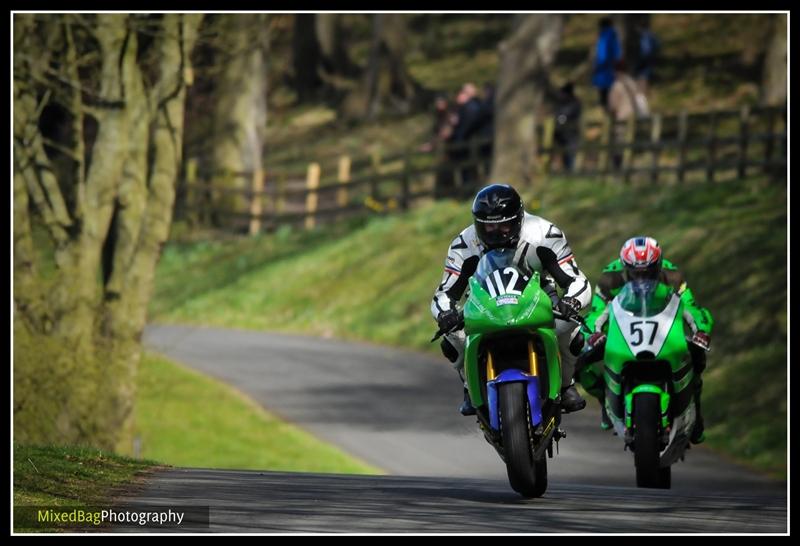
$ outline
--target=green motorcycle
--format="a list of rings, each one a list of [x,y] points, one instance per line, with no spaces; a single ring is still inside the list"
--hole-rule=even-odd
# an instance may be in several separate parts
[[[465,372],[470,398],[477,411],[478,423],[486,439],[496,450],[505,463],[511,487],[525,497],[539,497],[547,490],[547,458],[553,456],[553,444],[567,435],[559,427],[561,420],[560,394],[562,381],[559,351],[554,319],[565,319],[553,309],[551,297],[541,288],[539,272],[530,272],[524,263],[515,263],[513,250],[494,249],[483,256],[469,282],[469,292],[463,310],[463,324],[467,338],[465,349]],[[445,332],[439,331],[434,339]]]
[[[671,465],[685,456],[696,414],[694,399],[695,378],[683,318],[683,305],[678,295],[667,285],[650,281],[628,282],[609,305],[607,339],[602,357],[605,363],[603,373],[605,409],[617,435],[625,439],[625,448],[633,450],[637,487],[671,488]],[[598,360],[591,349],[579,359],[578,370],[583,367],[582,361]]]

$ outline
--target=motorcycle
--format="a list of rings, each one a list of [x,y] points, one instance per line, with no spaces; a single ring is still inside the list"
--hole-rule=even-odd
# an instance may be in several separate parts
[[[541,497],[547,489],[547,458],[553,458],[553,444],[567,436],[561,428],[561,365],[554,319],[567,319],[553,309],[550,295],[540,286],[540,273],[529,271],[526,265],[514,262],[514,250],[494,249],[484,255],[479,262],[475,274],[469,279],[469,292],[463,308],[463,323],[454,327],[451,332],[463,327],[467,336],[464,367],[470,400],[477,411],[477,420],[486,440],[492,445],[505,463],[511,487],[525,498]],[[439,331],[432,341],[449,332]]]
[[[603,359],[604,407],[616,435],[624,438],[625,448],[633,451],[637,487],[670,489],[671,485],[671,465],[685,457],[696,415],[694,399],[695,377],[683,317],[683,305],[679,296],[664,284],[636,281],[627,283],[610,303],[606,343],[604,347],[591,348],[579,357],[576,368],[581,374],[587,364]]]

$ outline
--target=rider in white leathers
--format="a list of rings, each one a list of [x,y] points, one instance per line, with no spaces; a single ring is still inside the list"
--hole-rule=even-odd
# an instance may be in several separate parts
[[[476,195],[472,208],[474,223],[462,230],[449,247],[442,281],[434,293],[431,311],[441,330],[449,331],[463,319],[456,305],[461,299],[482,255],[494,248],[516,248],[515,261],[525,262],[530,270],[540,272],[544,289],[549,293],[559,311],[566,316],[573,316],[590,303],[592,293],[589,282],[578,267],[564,233],[552,223],[540,217],[525,212],[520,196],[510,185],[493,184],[484,188]],[[583,336],[578,335],[578,326],[574,321],[555,320],[562,365],[562,406],[565,412],[577,411],[584,408],[586,403],[573,386],[573,376],[576,359],[583,346]],[[463,380],[465,333],[460,329],[446,335],[441,348],[446,356],[451,361]],[[465,398],[459,409],[463,415],[475,415],[475,408],[471,406],[465,383]],[[556,285],[562,289],[562,297],[558,297]]]

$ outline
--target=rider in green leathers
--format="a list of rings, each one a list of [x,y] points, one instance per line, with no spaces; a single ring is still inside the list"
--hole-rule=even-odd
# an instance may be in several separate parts
[[[706,365],[706,352],[709,347],[713,318],[708,310],[698,305],[682,274],[675,265],[662,257],[661,250],[656,240],[650,237],[641,236],[632,238],[625,242],[620,252],[620,257],[606,266],[597,284],[586,321],[593,334],[586,334],[588,347],[596,347],[605,343],[605,331],[608,305],[631,277],[643,274],[652,276],[679,295],[684,306],[684,319],[693,332],[689,346],[694,370],[697,378],[695,396],[697,414],[696,423],[690,439],[694,444],[704,441],[704,424],[701,412],[702,373]],[[577,376],[584,389],[602,402],[603,394],[603,369],[600,362],[582,367]],[[601,427],[607,429],[612,427],[603,407]]]

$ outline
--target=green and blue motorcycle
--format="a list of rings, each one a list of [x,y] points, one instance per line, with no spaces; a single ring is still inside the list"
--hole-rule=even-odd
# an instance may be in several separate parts
[[[523,496],[529,498],[542,496],[547,488],[547,457],[553,458],[553,444],[567,435],[561,428],[561,365],[554,319],[563,317],[553,309],[551,298],[541,286],[539,272],[530,272],[524,263],[515,263],[513,250],[495,249],[484,255],[479,262],[476,272],[469,280],[469,292],[463,308],[463,324],[467,338],[465,349],[465,372],[470,398],[477,411],[478,423],[486,439],[496,450],[505,463],[511,487]],[[439,331],[434,339],[445,332]]]

